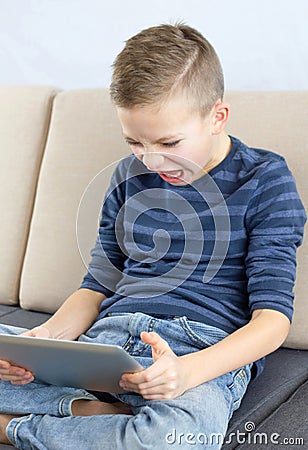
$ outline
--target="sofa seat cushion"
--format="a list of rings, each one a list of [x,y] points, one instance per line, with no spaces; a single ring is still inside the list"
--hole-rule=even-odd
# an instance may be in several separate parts
[[[276,441],[281,445],[286,445],[293,449],[303,449],[305,443],[307,446],[308,438],[307,415],[308,393],[308,381],[305,382],[287,401],[283,403],[268,417],[263,421],[257,429],[256,432],[264,434],[267,438],[267,442],[266,449],[273,450],[277,449]],[[244,450],[246,447],[242,445],[237,448]],[[288,442],[284,441],[286,438]]]
[[[33,311],[23,310],[21,308],[12,306],[4,305],[0,305],[0,324],[12,325],[24,328],[30,329],[35,327],[46,321],[50,316],[50,314]]]
[[[276,450],[281,444],[286,448],[291,448],[297,450],[305,448],[304,444],[308,442],[307,412],[308,396],[308,380],[285,402],[283,403],[251,433],[251,441],[254,445],[249,445],[249,449],[260,450],[262,441],[263,447],[267,450]],[[247,449],[247,444],[244,443],[235,448],[243,450]]]

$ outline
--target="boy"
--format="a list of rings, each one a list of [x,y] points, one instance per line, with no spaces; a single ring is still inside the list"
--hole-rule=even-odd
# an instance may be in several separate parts
[[[126,394],[114,394],[115,403],[99,402],[99,395],[78,389],[46,386],[35,381],[31,373],[2,361],[0,365],[1,393],[0,439],[23,449],[142,449],[185,448],[185,443],[194,444],[194,448],[220,448],[221,441],[209,441],[212,433],[225,435],[232,412],[238,408],[250,380],[262,372],[265,356],[280,346],[287,336],[292,315],[296,249],[301,243],[306,216],[292,177],[283,158],[271,152],[250,148],[224,132],[230,106],[223,101],[223,75],[217,55],[209,43],[193,28],[179,24],[149,28],[130,39],[115,61],[110,93],[132,154],[118,164],[104,202],[98,237],[88,272],[79,290],[71,295],[55,315],[44,324],[25,333],[31,336],[83,340],[121,345],[146,368],[137,374],[124,374],[120,382]],[[2,326],[0,331],[14,333],[22,331]]]

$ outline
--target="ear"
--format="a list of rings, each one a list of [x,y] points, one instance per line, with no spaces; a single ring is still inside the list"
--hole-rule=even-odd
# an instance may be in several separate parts
[[[230,106],[229,104],[220,100],[219,99],[213,108],[212,113],[212,134],[216,135],[221,133],[226,125],[228,121],[229,116]]]

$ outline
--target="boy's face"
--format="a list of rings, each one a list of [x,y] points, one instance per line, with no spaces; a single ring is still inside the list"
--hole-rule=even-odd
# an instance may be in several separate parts
[[[219,106],[215,105],[210,113],[206,117],[202,117],[187,106],[187,102],[182,98],[176,97],[160,108],[149,106],[126,108],[117,107],[118,116],[122,126],[124,137],[136,157],[142,161],[149,170],[158,173],[162,179],[173,185],[185,185],[194,181],[219,164],[226,154],[231,142],[224,133],[224,139],[220,137],[223,127],[217,127],[217,120],[222,119],[217,112]]]

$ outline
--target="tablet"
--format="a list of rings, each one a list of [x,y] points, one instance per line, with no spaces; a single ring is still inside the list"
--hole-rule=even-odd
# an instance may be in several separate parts
[[[144,368],[131,356],[119,346],[75,341],[39,338],[17,335],[2,334],[0,338],[0,359],[6,360],[18,366],[23,367],[31,371],[36,379],[52,385],[63,386],[68,386],[90,390],[119,393],[124,392],[119,383],[122,373],[139,371]]]

